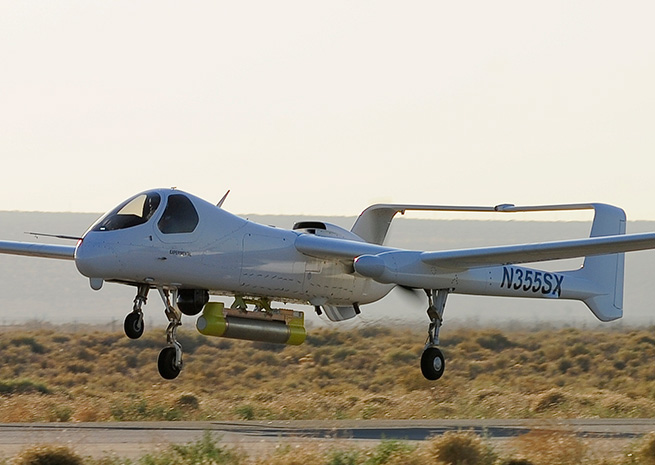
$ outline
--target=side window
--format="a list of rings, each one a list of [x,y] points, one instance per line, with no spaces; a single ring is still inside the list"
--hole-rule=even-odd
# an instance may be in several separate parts
[[[158,227],[161,232],[165,234],[170,234],[189,233],[195,230],[199,221],[199,217],[195,208],[190,200],[186,196],[179,194],[173,194],[168,197],[168,202],[161,218],[158,223]]]

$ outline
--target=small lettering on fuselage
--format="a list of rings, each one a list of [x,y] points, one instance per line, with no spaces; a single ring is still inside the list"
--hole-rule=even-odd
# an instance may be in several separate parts
[[[540,293],[544,295],[552,295],[561,296],[562,289],[561,287],[564,279],[563,275],[552,273],[505,266],[503,269],[503,276],[500,288],[505,287],[509,289],[522,290],[527,292]]]
[[[174,255],[182,257],[190,257],[191,255],[191,253],[187,251],[183,251],[179,250],[171,249],[169,252],[170,255]]]

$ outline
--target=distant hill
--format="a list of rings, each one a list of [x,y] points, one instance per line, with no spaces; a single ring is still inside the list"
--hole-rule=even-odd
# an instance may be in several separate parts
[[[131,310],[134,291],[131,287],[107,283],[100,292],[92,291],[86,279],[78,273],[73,262],[0,255],[0,291],[2,298],[0,309],[0,324],[24,323],[31,320],[58,323],[105,323],[120,326],[125,315]],[[438,250],[490,245],[545,241],[587,236],[590,224],[583,222],[441,220],[409,219],[401,217],[393,222],[388,241],[390,245],[411,249]],[[553,301],[451,295],[445,313],[446,323],[491,325],[501,327],[514,323],[549,324],[568,322],[578,325],[596,325],[597,321],[581,302]],[[79,235],[101,215],[81,213],[0,212],[0,240],[34,241],[48,243],[67,243],[60,240],[44,237],[36,239],[24,232],[34,232]],[[650,299],[650,286],[655,278],[655,252],[627,253],[624,316],[619,324],[640,325],[655,322],[655,316]],[[380,302],[363,307],[362,315],[354,321],[342,324],[348,326],[376,324],[427,323],[424,302],[396,291]],[[244,215],[253,221],[280,227],[290,227],[297,221],[317,219],[313,217]],[[162,325],[166,322],[158,295],[152,294],[145,309],[147,324]],[[655,222],[630,222],[628,232],[655,231]],[[350,228],[355,217],[333,217],[319,219]],[[577,267],[580,262],[574,260],[561,264],[550,263],[547,268]],[[309,307],[299,307],[307,311],[307,319],[316,324],[320,321]]]

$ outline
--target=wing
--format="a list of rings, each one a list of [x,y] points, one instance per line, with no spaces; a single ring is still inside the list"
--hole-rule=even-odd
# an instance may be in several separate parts
[[[420,260],[425,264],[448,269],[466,269],[498,265],[516,264],[546,261],[651,249],[655,248],[655,233],[609,236],[541,243],[456,250],[420,253]]]
[[[7,254],[38,257],[73,260],[76,248],[75,246],[55,245],[22,242],[0,241],[0,253]]]

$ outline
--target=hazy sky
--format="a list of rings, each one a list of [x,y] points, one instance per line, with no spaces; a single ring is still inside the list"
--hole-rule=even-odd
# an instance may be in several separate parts
[[[651,1],[326,1],[140,1],[0,0],[0,152],[2,163],[0,210],[105,211],[132,194],[153,187],[176,187],[217,202],[228,188],[233,192],[224,207],[235,212],[355,215],[373,201],[451,204],[546,203],[601,201],[623,206],[631,219],[655,219],[655,4]]]

